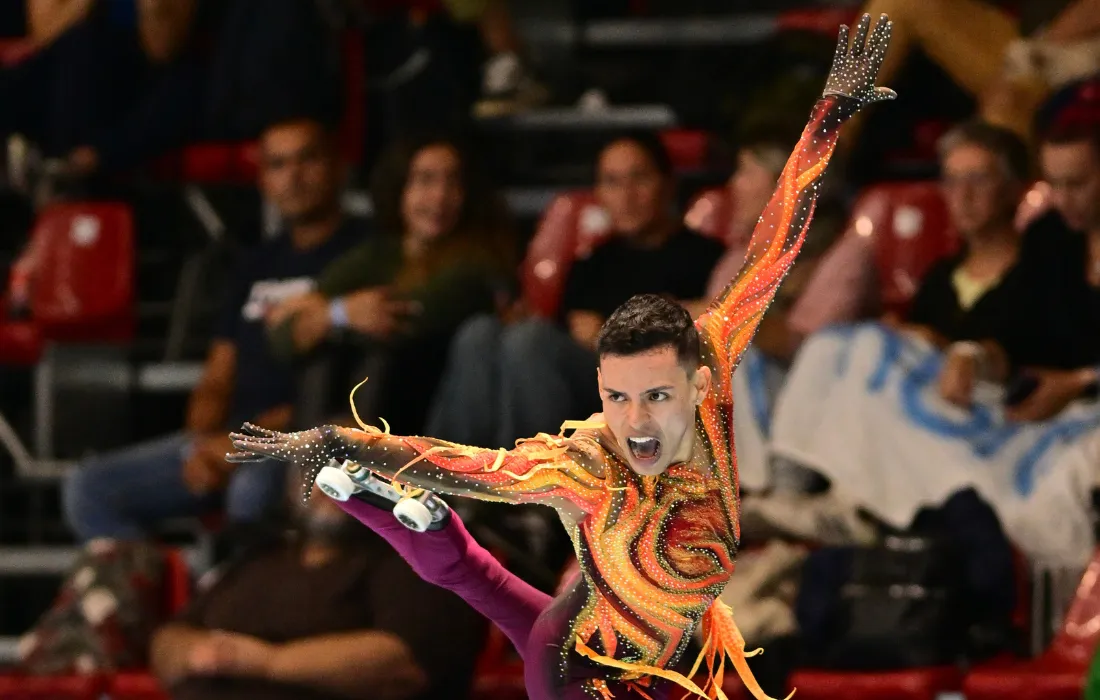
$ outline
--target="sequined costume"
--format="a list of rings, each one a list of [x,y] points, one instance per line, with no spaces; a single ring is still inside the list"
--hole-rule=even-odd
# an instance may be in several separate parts
[[[543,434],[519,442],[513,450],[479,449],[425,437],[400,437],[370,426],[359,429],[331,426],[290,434],[233,435],[241,459],[264,454],[318,470],[333,460],[351,460],[397,483],[445,494],[513,503],[539,503],[556,508],[573,541],[582,575],[532,621],[530,639],[516,643],[525,654],[527,691],[534,700],[573,697],[572,689],[582,688],[595,697],[611,695],[608,683],[627,684],[643,698],[658,677],[704,697],[722,698],[723,665],[727,655],[755,697],[766,698],[748,668],[744,646],[729,609],[718,598],[732,575],[739,538],[739,497],[733,429],[731,376],[801,245],[811,219],[820,184],[842,123],[865,105],[894,95],[873,83],[889,40],[890,26],[883,16],[868,39],[869,17],[862,18],[850,48],[846,28],[841,29],[836,55],[825,91],[779,179],[778,186],[753,233],[743,268],[698,320],[703,363],[711,368],[715,384],[698,409],[691,460],[672,465],[660,476],[641,476],[630,469],[606,426],[590,422],[568,422],[559,436]],[[694,631],[703,625],[704,652],[689,673],[674,672]],[[710,680],[703,688],[689,680],[704,661]]]

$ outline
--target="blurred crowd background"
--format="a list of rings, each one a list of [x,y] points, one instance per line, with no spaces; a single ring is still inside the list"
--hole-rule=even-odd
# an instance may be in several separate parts
[[[0,5],[0,614],[0,698],[523,698],[522,666],[500,633],[452,595],[422,582],[390,549],[321,496],[303,502],[300,476],[279,463],[227,464],[228,432],[247,420],[278,431],[352,421],[349,390],[366,422],[495,449],[597,411],[595,337],[605,317],[634,293],[667,293],[696,313],[738,272],[753,228],[824,84],[840,27],[865,11],[894,20],[894,38],[879,80],[900,94],[844,126],[804,247],[734,378],[743,550],[726,599],[750,644],[769,651],[751,662],[768,693],[813,698],[1100,698],[1090,669],[1100,629],[1096,519],[1100,470],[1100,0],[282,0],[4,0]],[[476,538],[527,582],[551,592],[576,571],[570,542],[550,510],[454,501]],[[725,685],[730,698],[747,696],[734,675]]]

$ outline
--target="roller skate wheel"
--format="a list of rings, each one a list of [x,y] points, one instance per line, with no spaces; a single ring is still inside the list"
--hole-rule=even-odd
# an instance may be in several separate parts
[[[357,490],[355,482],[341,469],[327,465],[318,474],[315,483],[326,495],[335,500],[343,502],[348,500]]]
[[[409,529],[419,532],[425,532],[432,523],[432,515],[426,505],[419,500],[411,498],[406,498],[398,503],[394,508],[393,513],[398,520]]]

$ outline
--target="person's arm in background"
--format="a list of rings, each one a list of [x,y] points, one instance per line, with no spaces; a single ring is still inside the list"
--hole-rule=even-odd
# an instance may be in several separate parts
[[[598,333],[605,319],[602,313],[593,310],[595,300],[599,298],[600,289],[615,281],[603,279],[604,275],[599,258],[591,257],[574,262],[566,279],[560,303],[567,330],[575,342],[582,347],[595,351]]]
[[[1056,16],[1044,31],[1040,33],[1041,38],[1054,42],[1067,43],[1091,38],[1100,32],[1100,0],[1078,0],[1068,6]]]
[[[373,306],[388,301],[382,281],[390,278],[400,250],[385,241],[372,240],[357,247],[332,262],[318,277],[315,290],[309,294],[286,301],[274,310],[267,320],[269,346],[276,358],[285,363],[291,363],[295,357],[308,354],[336,332],[347,327],[349,311],[366,314]],[[349,310],[349,302],[357,308]]]
[[[447,690],[455,697],[465,697],[485,642],[488,620],[449,590],[425,581],[400,557],[391,556],[383,559],[375,573],[375,585],[371,586],[374,627],[378,632],[386,632],[401,640],[417,664],[425,673],[424,679],[431,695]],[[492,581],[502,583],[498,597],[507,598],[511,591],[503,581],[494,577]],[[492,557],[485,557],[489,563],[496,564]],[[498,572],[507,576],[506,570],[501,567]],[[547,596],[535,594],[541,600]]]
[[[167,63],[176,57],[189,38],[195,14],[195,0],[136,0],[138,35],[147,57],[154,63]]]
[[[428,686],[426,669],[418,662],[409,646],[400,635],[391,631],[372,629],[316,636],[272,646],[272,652],[259,671],[265,679],[284,684],[302,686],[351,698],[393,700],[402,700],[419,696]],[[412,619],[412,611],[423,604],[424,600],[410,600],[408,606],[395,610],[391,598],[388,607],[405,625]],[[433,643],[451,653],[459,651],[454,645],[457,640],[444,636],[436,636]],[[383,588],[384,595],[398,597],[402,591],[387,586]],[[448,620],[436,620],[436,625],[445,624]]]
[[[43,48],[73,26],[87,18],[95,4],[95,0],[26,0],[26,8],[28,35],[36,49]]]
[[[233,393],[237,359],[236,346],[231,340],[220,338],[213,341],[209,350],[200,381],[191,394],[188,404],[185,426],[188,432],[198,435],[221,431],[224,427]]]

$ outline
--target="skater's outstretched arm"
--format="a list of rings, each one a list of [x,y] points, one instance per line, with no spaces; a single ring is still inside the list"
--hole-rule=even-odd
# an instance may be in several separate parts
[[[466,446],[426,437],[396,436],[368,426],[362,430],[330,425],[294,433],[280,433],[246,424],[244,432],[230,435],[234,445],[240,452],[227,455],[228,460],[238,462],[272,458],[293,463],[307,470],[311,481],[319,470],[333,461],[350,460],[398,484],[409,485],[437,493],[510,503],[537,503],[557,508],[578,517],[593,510],[605,492],[599,450],[592,438],[575,436],[568,439],[546,435],[523,441],[513,450],[493,450]]]
[[[784,277],[798,254],[813,214],[822,177],[833,152],[841,125],[861,108],[874,102],[895,97],[894,91],[874,85],[889,42],[892,27],[884,14],[870,32],[870,16],[864,15],[857,26],[850,46],[848,27],[841,27],[833,63],[823,94],[780,176],[778,185],[755,228],[747,250],[745,261],[737,275],[696,322],[713,358],[708,358],[718,372],[719,403],[731,403],[729,376],[736,367]]]

